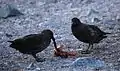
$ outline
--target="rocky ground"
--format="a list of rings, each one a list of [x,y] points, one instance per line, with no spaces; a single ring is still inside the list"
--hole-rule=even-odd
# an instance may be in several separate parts
[[[98,70],[81,70],[84,71],[120,71],[120,47],[119,49],[120,43],[120,7],[120,0],[75,0],[77,1],[71,0],[21,0],[0,0],[0,7],[4,7],[7,4],[13,4],[25,15],[14,17],[10,17],[6,19],[0,18],[0,71],[66,71],[70,71],[69,64],[73,62],[76,58],[81,57],[89,57],[98,58],[104,61],[108,66],[109,67],[104,69]],[[84,23],[97,25],[99,27],[104,31],[113,33],[107,36],[109,37],[103,40],[98,44],[94,44],[94,48],[92,53],[88,55],[81,55],[81,53],[78,57],[70,58],[66,58],[54,57],[53,54],[53,50],[54,48],[52,42],[49,47],[42,52],[38,54],[39,57],[43,57],[47,59],[45,62],[40,63],[36,63],[37,65],[36,67],[35,65],[29,69],[27,67],[31,64],[29,63],[34,62],[34,58],[32,56],[28,55],[24,55],[13,49],[8,46],[11,44],[6,41],[11,40],[12,40],[16,38],[24,36],[29,34],[38,33],[44,29],[48,28],[52,30],[54,33],[57,43],[58,44],[64,44],[71,49],[78,50],[76,49],[85,48],[89,45],[78,41],[71,33],[71,19],[74,17],[78,17]]]

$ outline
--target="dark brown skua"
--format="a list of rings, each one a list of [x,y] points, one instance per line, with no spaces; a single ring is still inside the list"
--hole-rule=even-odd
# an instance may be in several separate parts
[[[11,43],[13,43],[9,46],[17,50],[20,50],[18,51],[24,54],[29,54],[33,56],[36,60],[36,61],[41,62],[44,60],[42,58],[38,58],[36,55],[37,53],[42,51],[49,46],[49,45],[51,41],[52,38],[56,51],[57,49],[56,50],[57,47],[54,36],[53,37],[53,32],[51,30],[47,29],[45,30],[44,30],[39,34],[32,34],[25,36],[21,38],[16,39],[13,41],[7,41]]]
[[[107,34],[111,34],[109,33],[103,32],[103,31],[98,28],[98,27],[94,25],[90,25],[82,23],[79,19],[75,17],[76,18],[72,18],[72,22],[71,29],[74,36],[80,41],[86,43],[90,44],[89,45],[87,49],[87,50],[81,52],[84,53],[90,53],[90,49],[94,48],[93,47],[93,44],[98,43],[103,39],[107,37],[106,33]]]

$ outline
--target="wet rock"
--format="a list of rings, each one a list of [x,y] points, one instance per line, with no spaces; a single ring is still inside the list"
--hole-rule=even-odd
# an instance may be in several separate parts
[[[78,58],[72,63],[71,68],[70,66],[71,71],[79,71],[83,70],[84,71],[85,70],[86,71],[86,69],[91,69],[89,70],[96,69],[101,69],[106,67],[106,65],[104,61],[98,59],[86,57],[82,57],[84,58]]]
[[[23,13],[22,13],[16,8],[14,8],[16,7],[11,4],[9,4],[4,7],[0,8],[0,18],[6,18],[16,16],[23,15]]]

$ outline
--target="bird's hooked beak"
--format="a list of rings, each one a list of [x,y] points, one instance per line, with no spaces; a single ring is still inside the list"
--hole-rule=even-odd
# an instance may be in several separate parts
[[[54,37],[52,37],[53,43],[56,50],[59,51],[57,48],[57,45]]]

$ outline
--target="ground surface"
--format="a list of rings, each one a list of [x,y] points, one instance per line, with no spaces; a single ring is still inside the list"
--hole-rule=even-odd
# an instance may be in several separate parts
[[[81,21],[85,23],[97,25],[99,27],[103,30],[107,32],[111,32],[112,34],[98,44],[94,45],[93,53],[89,55],[80,55],[79,57],[90,57],[99,58],[106,62],[110,67],[109,69],[104,69],[100,71],[120,71],[120,47],[119,49],[120,43],[120,0],[75,0],[77,1],[71,0],[48,0],[50,1],[44,0],[0,0],[0,7],[2,7],[6,4],[14,4],[21,12],[25,14],[24,16],[15,17],[11,17],[6,19],[0,19],[0,71],[33,71],[31,70],[37,71],[36,67],[32,69],[28,70],[27,67],[30,63],[34,61],[33,57],[28,55],[24,55],[13,49],[8,46],[11,44],[6,41],[11,40],[12,40],[16,38],[24,36],[28,34],[34,33],[38,33],[42,30],[47,28],[51,29],[54,33],[57,43],[58,44],[64,44],[75,50],[78,49],[88,47],[86,46],[88,45],[78,41],[71,33],[71,20],[73,17],[77,17],[82,20]],[[47,61],[41,63],[37,63],[41,70],[39,71],[69,71],[69,67],[64,67],[64,65],[69,64],[77,58],[78,57],[64,59],[59,57],[53,57],[53,47],[52,42],[49,47],[42,52],[37,55],[41,57],[47,58]],[[84,71],[88,71],[90,70],[86,70]]]

